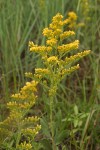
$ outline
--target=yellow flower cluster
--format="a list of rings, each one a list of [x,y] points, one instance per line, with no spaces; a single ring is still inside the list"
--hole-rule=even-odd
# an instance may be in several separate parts
[[[62,53],[63,52],[69,52],[69,51],[78,49],[79,45],[79,41],[77,40],[75,40],[75,41],[68,44],[64,44],[60,46],[58,46],[58,51]]]
[[[25,140],[24,142],[19,145],[17,145],[17,150],[32,150],[32,145],[31,144],[26,142]]]
[[[77,20],[77,16],[75,12],[69,12],[68,15],[69,22],[73,21],[71,20],[76,21]]]
[[[37,46],[35,45],[31,47],[30,50],[30,51],[35,52],[42,54],[44,52],[48,52],[52,50],[52,48],[48,46],[49,47],[43,46]]]
[[[50,37],[50,39],[54,37],[53,32],[53,30],[48,28],[44,28],[43,33],[43,35],[47,37],[49,39]]]
[[[69,37],[76,34],[75,33],[74,31],[66,31],[61,34],[60,35],[60,39],[62,40]]]
[[[23,124],[31,123],[32,121],[32,123],[35,122],[39,121],[39,118],[36,116],[31,116],[33,117],[28,117],[22,120]]]
[[[90,50],[85,50],[85,51],[78,53],[75,55],[68,57],[65,58],[65,61],[67,64],[77,60],[85,56],[86,54],[87,56],[90,52]]]
[[[53,38],[46,41],[47,46],[48,45],[53,47],[57,45],[57,39]]]
[[[53,17],[52,22],[49,26],[52,30],[61,29],[63,25],[63,20],[62,22],[63,17],[59,12],[57,15]]]
[[[63,26],[66,24],[72,28],[72,26],[75,26],[75,23],[77,19],[77,15],[73,12],[69,12],[68,14],[68,18],[64,20],[63,21],[63,16],[59,13],[55,16],[53,17],[52,22],[49,26],[49,27],[44,29],[43,31],[43,35],[47,37],[46,44],[46,46],[40,46],[34,45],[34,43],[33,42],[29,42],[30,51],[33,51],[37,53],[42,54],[43,57],[43,52],[45,56],[46,54],[47,56],[49,52],[53,51],[53,47],[54,48],[59,51],[59,52],[64,51],[64,52],[70,50],[79,48],[78,47],[78,40],[75,41],[71,43],[64,45],[62,45],[62,41],[66,38],[71,37],[69,36],[75,35],[75,32],[70,30],[68,31],[63,31]],[[61,45],[59,45],[60,43],[61,41]],[[46,53],[47,51],[47,54]]]
[[[47,59],[48,64],[49,63],[54,63],[52,64],[58,63],[58,57],[56,56],[52,56],[48,58]]]
[[[36,68],[35,70],[34,79],[38,81],[39,81],[44,77],[48,77],[46,76],[50,75],[50,70],[49,69],[41,68]]]
[[[70,74],[76,70],[79,69],[79,64],[75,65],[77,66],[70,67],[69,69],[63,69],[60,74],[61,74],[62,78],[63,77],[66,75]]]
[[[76,26],[77,16],[75,12],[69,12],[68,15],[68,19],[67,20],[68,26],[70,29],[74,29]]]
[[[12,98],[18,99],[22,99],[23,100],[28,98],[29,100],[31,96],[33,100],[34,99],[36,98],[35,92],[37,92],[37,86],[38,82],[33,80],[34,81],[28,82],[26,82],[26,85],[22,88],[21,89],[19,93],[18,94],[14,94],[13,93]]]
[[[45,68],[49,68],[48,69],[40,68],[35,69],[35,73],[34,77],[40,79],[44,77],[44,73],[45,75],[50,74],[53,76],[53,80],[60,78],[62,79],[62,77],[66,74],[64,73],[68,74],[74,71],[74,70],[79,68],[79,64],[78,66],[71,67],[73,68],[66,69],[66,65],[68,65],[68,63],[73,62],[89,54],[91,52],[88,50],[81,53],[75,54],[77,55],[72,56],[69,58],[62,59],[63,56],[69,52],[73,50],[77,50],[79,47],[79,40],[76,40],[72,42],[68,43],[64,43],[64,39],[66,38],[66,39],[70,37],[71,36],[75,35],[75,32],[71,30],[65,31],[64,32],[65,27],[63,26],[67,25],[69,29],[70,28],[72,29],[75,27],[77,19],[77,15],[73,12],[69,12],[68,14],[68,18],[64,20],[63,21],[63,16],[59,13],[55,16],[53,17],[52,22],[49,26],[49,27],[44,29],[43,31],[43,35],[46,36],[46,46],[34,46],[34,45],[31,41],[29,45],[30,47],[30,51],[33,51],[39,53],[41,56],[41,52],[42,50],[42,59],[45,66]],[[48,47],[52,50],[47,51],[42,49],[42,48],[46,49]],[[48,81],[50,77],[49,75],[48,79]],[[41,50],[39,49],[41,48]],[[58,81],[60,81],[59,79]]]
[[[22,129],[21,132],[23,135],[31,137],[34,139],[34,138],[38,133],[41,128],[41,125],[38,125],[33,128],[30,128]]]
[[[42,68],[44,69],[40,68],[36,68],[35,70],[35,74],[46,74],[44,75],[50,74],[50,73],[49,69],[46,69]]]
[[[26,82],[26,85],[22,88],[18,94],[13,94],[12,97],[12,101],[8,102],[7,105],[10,110],[10,114],[9,115],[4,121],[0,123],[0,129],[4,129],[6,127],[5,131],[6,130],[12,133],[9,135],[13,136],[13,131],[16,131],[16,137],[18,133],[20,136],[19,142],[20,142],[22,134],[26,133],[26,131],[31,131],[31,135],[27,136],[27,140],[28,142],[28,137],[31,136],[33,140],[34,138],[38,133],[41,127],[41,126],[36,123],[39,121],[39,118],[36,116],[33,117],[33,116],[25,118],[25,117],[32,106],[35,104],[37,96],[36,97],[37,87],[38,82],[34,80],[30,81],[32,82]],[[25,150],[31,149],[31,144],[29,143],[25,143],[25,142],[18,146],[20,147],[24,150],[25,145],[26,146]],[[17,136],[19,137],[19,135]]]
[[[46,45],[50,45],[52,48],[52,46],[56,46],[56,45],[58,41],[58,39],[60,35],[63,31],[62,26],[63,28],[64,23],[62,19],[63,19],[63,16],[62,15],[58,13],[57,15],[53,17],[52,22],[49,26],[49,28],[45,28],[43,31],[43,35],[47,37],[48,39],[46,43],[48,44]]]

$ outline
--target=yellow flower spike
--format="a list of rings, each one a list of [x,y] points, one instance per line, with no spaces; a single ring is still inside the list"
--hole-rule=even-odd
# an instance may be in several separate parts
[[[20,97],[20,93],[16,94],[12,94],[12,96],[10,97],[15,98],[19,98]]]
[[[30,51],[35,52],[40,54],[44,52],[48,52],[52,50],[52,48],[51,47],[41,46],[34,46],[30,48]]]
[[[54,31],[57,29],[61,29],[63,26],[63,21],[58,21],[60,22],[56,21],[54,22],[53,22],[49,25],[50,29],[52,29]]]
[[[34,74],[34,78],[39,80],[42,79],[42,75],[38,74]]]
[[[21,150],[19,149],[24,150],[32,150],[32,145],[30,143],[26,143],[26,141],[25,141],[19,145],[17,145],[17,149],[18,149]]]
[[[29,48],[32,47],[36,46],[35,45],[32,41],[29,41]]]
[[[16,101],[12,102],[8,102],[7,105],[9,108],[18,106],[18,103],[17,105]]]
[[[71,22],[71,20],[75,20],[76,21],[77,20],[77,16],[75,12],[69,12],[68,14],[68,18]]]
[[[65,58],[65,62],[68,63],[75,61],[78,59],[79,59],[87,55],[92,51],[88,50],[85,50],[85,51],[78,53],[75,55],[68,57]]]
[[[42,75],[50,74],[50,71],[48,69],[36,68],[35,70],[35,74],[44,74]]]
[[[53,36],[53,31],[51,29],[47,28],[46,27],[43,31],[43,35],[49,38],[49,37],[52,38]]]
[[[63,76],[68,75],[78,69],[79,69],[79,64],[75,65],[77,66],[70,67],[69,69],[63,69],[61,73],[60,74],[63,79]]]
[[[21,132],[25,135],[35,137],[38,133],[41,128],[41,125],[37,125],[37,126],[32,129],[32,128],[21,129],[23,130]]]
[[[77,16],[75,12],[69,12],[68,15],[68,19],[66,20],[69,28],[72,29],[76,27]]]
[[[26,118],[22,121],[24,123],[22,124],[27,124],[28,122],[28,124],[37,122],[37,120],[38,122],[40,118],[36,116],[32,117],[34,116]]]
[[[61,34],[60,35],[60,39],[62,40],[73,35],[75,35],[75,32],[73,31],[66,31]]]
[[[47,39],[46,44],[52,47],[56,46],[57,42],[57,39],[53,38],[48,40]]]
[[[63,24],[63,20],[62,22],[63,17],[59,12],[57,15],[53,17],[52,22],[49,26],[51,30],[52,28],[53,32],[54,30],[62,28]]]
[[[65,25],[69,23],[69,19],[66,19],[63,21],[63,25]]]
[[[30,82],[26,82],[26,85],[22,88],[21,89],[21,93],[23,93],[25,91],[30,91],[28,90],[32,91],[31,90],[35,92],[37,91],[37,88],[36,87],[38,83],[38,82],[34,80]]]
[[[49,63],[55,63],[53,62],[57,63],[59,62],[59,61],[57,56],[52,56],[48,58],[47,61]]]
[[[38,82],[33,80],[34,81],[28,82],[26,82],[26,85],[22,88],[21,89],[19,93],[18,94],[14,94],[10,97],[17,99],[15,100],[21,100],[22,101],[26,100],[30,100],[30,102],[27,102],[21,105],[19,103],[20,108],[25,108],[25,109],[30,107],[31,106],[35,103],[35,99],[38,97],[34,94],[37,92],[37,86]],[[12,104],[14,105],[13,102]],[[8,105],[10,105],[9,103]]]
[[[59,13],[58,13],[53,17],[52,22],[58,21],[61,21],[63,18],[63,16]]]
[[[79,40],[75,40],[74,42],[68,44],[64,44],[60,46],[58,46],[58,50],[60,54],[60,52],[63,53],[61,52],[65,53],[63,52],[69,52],[69,51],[78,49],[79,45]]]
[[[32,102],[26,102],[22,104],[19,104],[20,109],[28,109],[34,105],[35,103],[35,101],[30,101]]]
[[[55,31],[53,33],[55,38],[58,38],[62,32],[62,29],[55,29]]]

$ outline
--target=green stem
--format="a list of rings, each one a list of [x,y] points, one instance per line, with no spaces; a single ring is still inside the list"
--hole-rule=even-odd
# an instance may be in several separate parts
[[[52,146],[53,150],[56,150],[57,149],[56,146],[54,139],[54,133],[53,120],[53,113],[54,101],[53,103],[54,97],[52,95],[50,98],[50,122],[51,136]]]

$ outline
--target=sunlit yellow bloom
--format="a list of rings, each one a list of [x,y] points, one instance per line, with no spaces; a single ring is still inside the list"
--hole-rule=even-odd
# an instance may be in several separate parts
[[[27,102],[22,102],[24,103],[19,102],[19,103],[15,101],[16,102],[8,102],[7,104],[8,108],[15,110],[18,109],[27,109],[31,107],[31,106],[35,104],[35,103],[34,99],[33,101]],[[25,98],[30,98],[28,96]],[[18,99],[22,98],[24,97],[21,97]],[[32,99],[32,96],[31,97]]]
[[[41,125],[37,125],[37,126],[32,129],[33,128],[30,128],[22,129],[22,133],[25,135],[29,135],[34,137],[35,136],[36,136],[41,128]]]
[[[19,145],[17,145],[17,149],[26,150],[32,150],[32,145],[30,143],[26,143],[26,141],[25,141]]]
[[[57,29],[59,28],[55,29],[53,33],[54,37],[58,38],[62,32],[62,29]]]
[[[58,21],[61,21],[63,18],[63,16],[59,13],[58,13],[53,17],[52,22]]]
[[[57,39],[53,38],[46,41],[46,43],[47,45],[51,46],[55,46],[57,43]]]
[[[37,91],[36,85],[37,87],[38,82],[33,80],[34,81],[28,82],[26,82],[26,84],[22,89],[21,87],[21,92],[29,90],[36,91]]]
[[[75,32],[73,31],[66,31],[61,34],[60,35],[60,39],[62,40],[70,36],[75,35]]]
[[[30,48],[30,51],[38,53],[48,52],[52,50],[52,48],[51,47],[41,46],[34,46]]]
[[[63,69],[61,73],[60,73],[63,79],[63,76],[68,75],[78,69],[79,69],[79,63],[78,65],[71,67],[68,69]]]
[[[53,17],[52,22],[49,27],[53,30],[59,29],[62,28],[63,24],[63,20],[62,22],[63,17],[59,12],[57,15]]]
[[[39,74],[34,74],[34,78],[37,79],[41,79],[43,76]]]
[[[63,21],[63,25],[65,25],[69,23],[69,19],[66,19]]]
[[[47,61],[47,62],[52,63],[56,62],[57,64],[58,62],[58,57],[56,56],[52,56],[48,58]]]
[[[16,102],[16,101],[12,102],[7,103],[8,106],[13,106],[11,107],[15,106],[19,106],[18,105]]]
[[[70,21],[73,20],[77,20],[77,16],[75,12],[69,12],[68,15],[68,19],[70,19]]]
[[[34,116],[26,118],[25,119],[21,121],[24,123],[32,123],[30,122],[34,123],[40,120],[39,119],[37,116],[32,117]]]
[[[29,47],[31,47],[38,46],[36,45],[31,41],[29,41]]]
[[[53,31],[57,29],[61,29],[63,25],[63,21],[58,21],[60,22],[56,21],[54,23],[53,21],[50,25],[50,29],[54,30]]]
[[[79,41],[77,40],[76,40],[73,42],[68,44],[64,44],[60,46],[58,46],[58,51],[61,52],[69,52],[69,51],[78,49],[79,45]]]
[[[47,69],[43,69],[45,68],[41,69],[43,68],[36,68],[35,70],[35,74],[42,74],[47,75],[45,74],[50,74],[50,71]]]
[[[43,35],[49,38],[52,38],[53,36],[53,31],[52,30],[48,28],[44,28],[43,33]]]
[[[13,98],[17,99],[15,100],[19,99],[24,100],[28,100],[26,99],[30,100],[27,104],[27,102],[21,105],[19,104],[21,108],[24,107],[22,108],[26,108],[30,106],[35,103],[35,100],[37,96],[35,94],[37,91],[37,86],[38,82],[34,80],[30,82],[26,82],[26,85],[22,88],[21,89],[19,93],[17,94],[13,94],[12,97]],[[12,104],[7,104],[10,105]]]
[[[12,94],[12,96],[10,97],[15,98],[19,98],[20,97],[20,93],[16,94]]]
[[[75,12],[69,12],[68,15],[67,24],[68,22],[68,27],[71,29],[76,27],[77,16]]]
[[[87,55],[92,51],[88,50],[85,50],[85,51],[78,53],[75,55],[68,57],[66,57],[65,62],[68,63],[75,61]]]

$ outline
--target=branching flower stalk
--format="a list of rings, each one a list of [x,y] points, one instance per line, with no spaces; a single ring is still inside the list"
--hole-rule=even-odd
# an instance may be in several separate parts
[[[17,150],[26,150],[24,149],[31,150],[32,148],[31,141],[34,141],[35,136],[36,136],[41,128],[40,124],[39,126],[38,124],[39,118],[36,116],[27,116],[28,113],[31,107],[35,104],[37,97],[35,93],[37,92],[37,86],[38,82],[33,80],[34,81],[28,82],[27,82],[25,86],[22,88],[18,94],[13,94],[12,97],[12,101],[8,102],[7,105],[10,111],[10,113],[8,117],[2,122],[0,122],[0,132],[2,136],[2,131],[6,130],[5,131],[4,137],[3,135],[2,139],[0,135],[0,145],[1,145],[4,147],[6,144],[8,149],[9,146],[11,142],[12,143],[12,147],[13,149],[13,145],[16,149]]]
[[[90,50],[85,50],[82,52],[80,52],[69,57],[68,56],[67,54],[72,51],[76,51],[79,47],[79,41],[77,40],[71,41],[73,42],[68,42],[68,39],[75,35],[75,31],[71,30],[66,31],[66,29],[73,28],[73,27],[75,24],[77,17],[75,13],[74,12],[70,12],[67,19],[63,19],[63,17],[62,15],[58,13],[57,15],[53,17],[52,22],[49,26],[49,27],[44,29],[43,32],[43,36],[47,37],[46,38],[46,42],[45,46],[40,46],[36,45],[32,42],[29,42],[30,51],[33,52],[38,53],[43,61],[44,68],[37,68],[35,69],[35,73],[34,75],[30,73],[26,73],[26,76],[33,78],[37,81],[43,85],[45,81],[45,83],[47,88],[48,94],[49,103],[50,107],[50,122],[51,138],[53,150],[57,149],[56,148],[55,142],[54,139],[54,131],[53,127],[54,117],[54,109],[55,99],[57,92],[58,86],[62,80],[65,76],[70,74],[76,70],[79,69],[79,64],[72,66],[74,62],[87,55],[90,53]]]

